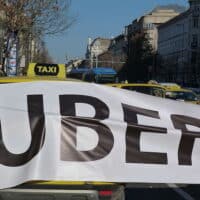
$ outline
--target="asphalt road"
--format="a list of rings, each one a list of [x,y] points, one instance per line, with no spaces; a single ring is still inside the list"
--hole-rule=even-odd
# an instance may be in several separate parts
[[[150,184],[152,185],[146,184],[128,184],[126,188],[126,200],[200,200],[200,185],[184,185],[166,184]]]

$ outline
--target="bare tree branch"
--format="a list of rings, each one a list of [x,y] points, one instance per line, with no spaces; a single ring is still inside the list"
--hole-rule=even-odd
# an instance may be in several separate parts
[[[62,33],[68,29],[74,22],[75,18],[71,17],[69,11],[71,3],[71,0],[0,0],[0,29],[4,30],[4,39],[5,37],[9,38],[9,33],[14,33],[18,41],[20,41],[19,48],[18,50],[27,48],[26,51],[30,50],[27,43],[30,42],[30,39],[42,38],[45,34],[51,34],[56,35],[54,34]],[[9,54],[9,49],[3,50],[5,54]]]

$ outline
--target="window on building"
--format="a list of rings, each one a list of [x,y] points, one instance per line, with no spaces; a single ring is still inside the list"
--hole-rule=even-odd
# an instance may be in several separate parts
[[[191,64],[196,64],[197,58],[197,52],[192,52],[191,57]]]
[[[191,46],[192,48],[196,48],[198,45],[198,35],[197,34],[193,34],[192,37],[192,41]]]
[[[198,6],[195,6],[193,9],[192,13],[193,17],[199,17],[199,13],[200,9]]]
[[[145,29],[152,30],[154,28],[154,24],[152,23],[146,23],[148,24],[144,24],[143,27]]]
[[[193,28],[198,28],[199,26],[199,18],[195,17],[193,19]]]

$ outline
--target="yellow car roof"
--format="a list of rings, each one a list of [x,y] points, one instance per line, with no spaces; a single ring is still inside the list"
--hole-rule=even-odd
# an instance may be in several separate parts
[[[32,182],[28,182],[36,185],[55,185],[53,186],[58,185],[83,185],[87,184],[96,185],[112,185],[115,183],[107,182],[93,182],[77,181],[30,181]]]
[[[174,92],[172,91],[177,92],[192,92],[193,94],[193,91],[191,90],[186,89],[182,88],[170,87],[169,89],[167,86],[166,91],[170,91]]]
[[[18,76],[14,77],[0,77],[0,84],[3,83],[17,83],[24,82],[39,81],[78,81],[80,80],[72,79],[61,78],[53,77],[46,76],[38,77],[40,76],[36,77],[33,77],[21,76]]]
[[[165,87],[161,85],[157,84],[142,83],[115,83],[113,84],[106,84],[106,85],[114,87],[118,87],[129,86],[137,86],[152,87],[158,87],[164,89],[165,89]]]

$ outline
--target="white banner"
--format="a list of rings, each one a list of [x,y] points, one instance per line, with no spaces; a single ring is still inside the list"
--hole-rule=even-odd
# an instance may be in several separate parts
[[[180,183],[200,183],[200,106],[160,98],[110,87],[79,82],[33,82],[29,83],[6,84],[0,85],[0,165],[0,189],[14,186],[27,181],[34,180],[97,181],[120,182]]]

